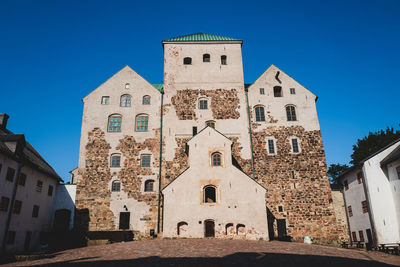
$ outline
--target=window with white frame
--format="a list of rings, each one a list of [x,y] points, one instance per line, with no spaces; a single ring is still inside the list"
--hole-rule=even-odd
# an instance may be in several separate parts
[[[268,138],[267,140],[267,144],[268,154],[276,154],[275,140],[272,138]]]
[[[300,151],[299,142],[297,138],[292,138],[291,140],[292,152],[295,153],[300,153]]]

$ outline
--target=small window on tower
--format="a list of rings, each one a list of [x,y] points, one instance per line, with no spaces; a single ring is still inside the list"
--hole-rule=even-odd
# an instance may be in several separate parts
[[[183,64],[186,65],[191,65],[192,63],[192,58],[188,57],[185,57],[183,61]]]
[[[260,88],[260,95],[264,95],[265,93],[264,88]]]
[[[290,88],[290,94],[296,94],[295,89],[296,88]]]
[[[221,58],[221,65],[227,65],[227,56],[226,55],[222,55]]]
[[[203,62],[210,62],[210,54],[203,54]]]
[[[110,97],[108,96],[103,96],[101,100],[101,104],[104,105],[108,105],[109,103],[109,101]]]

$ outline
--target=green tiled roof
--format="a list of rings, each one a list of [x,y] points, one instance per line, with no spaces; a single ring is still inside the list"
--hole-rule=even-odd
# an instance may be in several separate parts
[[[200,41],[198,42],[205,41],[241,41],[243,40],[227,37],[205,33],[195,33],[197,34],[193,34],[176,37],[164,40],[162,41],[165,42],[195,42]]]
[[[163,84],[152,84],[153,86],[154,87],[161,92],[163,92]]]

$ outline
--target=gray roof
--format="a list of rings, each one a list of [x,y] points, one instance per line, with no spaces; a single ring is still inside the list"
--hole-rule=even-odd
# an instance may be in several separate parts
[[[400,145],[395,149],[381,161],[381,166],[386,165],[394,161],[395,160],[400,159]]]
[[[60,182],[63,182],[62,178],[55,171],[35,149],[30,143],[26,142],[23,134],[15,134],[10,131],[6,129],[0,129],[0,152],[12,158],[17,161],[27,165],[55,179]],[[20,145],[20,149],[18,149],[14,152],[7,146],[6,142],[15,142]]]

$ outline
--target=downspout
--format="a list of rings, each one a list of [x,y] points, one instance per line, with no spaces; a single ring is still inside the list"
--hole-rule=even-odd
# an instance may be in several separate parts
[[[251,158],[251,163],[252,169],[253,179],[256,179],[254,164],[254,160],[252,139],[251,122],[250,117],[250,113],[248,97],[248,89],[246,88],[245,87],[246,104],[247,108],[248,122],[249,123],[248,128],[250,139]]]
[[[14,181],[12,194],[9,209],[7,215],[6,225],[5,226],[3,238],[2,243],[2,254],[5,255],[6,251],[6,246],[7,234],[9,230],[12,214],[12,212],[14,205],[16,195],[18,186],[18,179],[20,175],[21,170],[23,166],[23,164],[19,162],[18,161],[17,169],[14,177]]]
[[[161,203],[161,180],[162,160],[162,138],[163,118],[163,97],[164,93],[165,92],[161,91],[161,98],[160,117],[160,146],[159,151],[160,149],[159,160],[159,166],[158,185],[158,208],[157,229],[157,233],[160,233],[160,223],[161,215],[160,211]]]
[[[372,235],[373,240],[372,241],[372,245],[378,245],[377,232],[376,234],[375,222],[373,216],[373,212],[370,203],[371,203],[370,198],[366,176],[366,171],[365,173],[362,167],[361,171],[363,172],[363,178],[364,176],[363,183],[363,187],[367,205],[368,211],[368,215],[370,220]],[[365,161],[363,165],[367,163]]]

